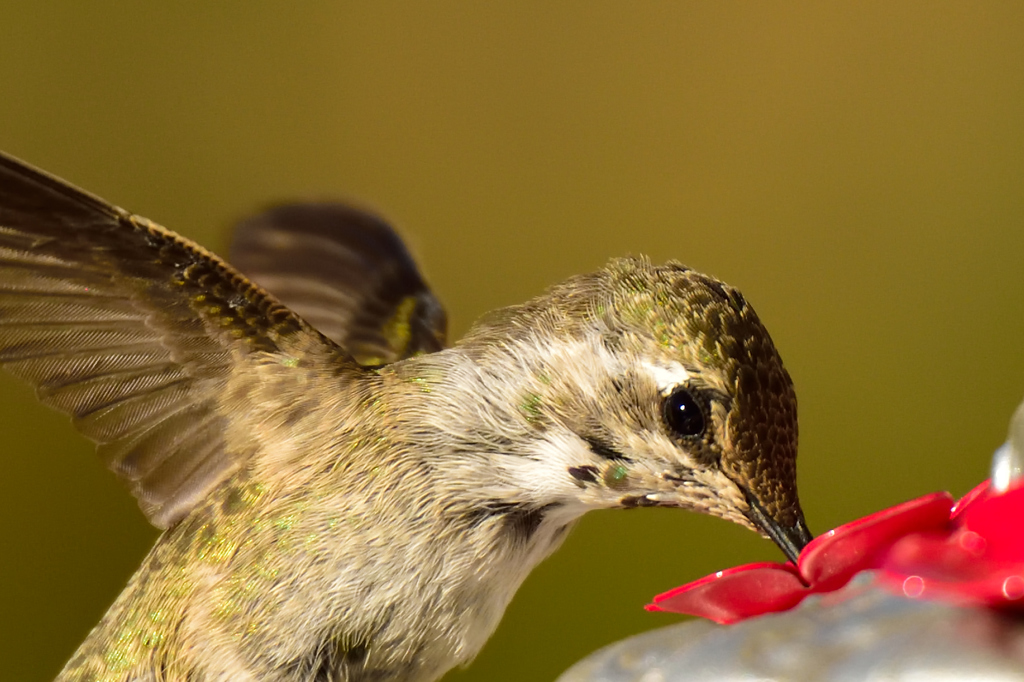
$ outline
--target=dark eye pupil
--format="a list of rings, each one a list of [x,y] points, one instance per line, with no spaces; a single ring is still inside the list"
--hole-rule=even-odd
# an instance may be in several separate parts
[[[697,436],[703,433],[705,428],[705,418],[700,406],[691,393],[683,389],[678,389],[668,396],[664,404],[664,418],[667,425],[674,435],[681,437],[688,437]]]

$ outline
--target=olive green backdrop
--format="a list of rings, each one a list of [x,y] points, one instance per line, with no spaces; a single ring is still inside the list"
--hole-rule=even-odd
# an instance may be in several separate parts
[[[502,3],[174,3],[5,3],[0,9],[0,147],[218,250],[233,219],[273,199],[352,197],[389,215],[408,237],[451,315],[456,336],[488,309],[524,300],[564,277],[599,267],[609,256],[644,253],[659,261],[674,258],[740,286],[764,318],[795,380],[801,403],[800,491],[812,530],[818,531],[937,488],[960,494],[982,479],[1024,383],[1024,3],[876,2],[872,3],[522,2]],[[50,679],[118,592],[156,537],[130,499],[61,416],[36,406],[29,390],[5,376],[0,381],[2,484],[0,495],[0,678],[33,682]],[[732,564],[782,556],[768,542],[724,522],[666,510],[594,513],[526,583],[478,661],[446,680],[550,680],[579,657],[613,640],[678,620],[640,608],[655,593]]]

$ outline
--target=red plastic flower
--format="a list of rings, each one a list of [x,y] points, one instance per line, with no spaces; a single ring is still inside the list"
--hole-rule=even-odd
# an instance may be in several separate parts
[[[655,597],[648,610],[676,612],[700,616],[725,624],[766,613],[787,610],[812,594],[842,589],[858,571],[878,569],[881,584],[909,597],[937,598],[1001,608],[1024,608],[1024,482],[1002,493],[995,493],[986,481],[955,504],[949,493],[933,493],[845,524],[816,538],[803,549],[796,565],[765,562],[741,566],[719,572]]]

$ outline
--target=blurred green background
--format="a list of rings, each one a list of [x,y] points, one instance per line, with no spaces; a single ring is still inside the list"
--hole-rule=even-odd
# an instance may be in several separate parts
[[[0,11],[0,147],[216,249],[223,247],[231,221],[270,200],[347,197],[378,208],[404,231],[449,311],[456,336],[486,310],[525,300],[562,278],[599,267],[611,256],[644,253],[659,261],[675,258],[741,287],[766,322],[796,382],[801,404],[800,492],[812,530],[818,531],[937,488],[960,494],[982,479],[1024,387],[1024,4],[947,2],[777,3],[717,2],[518,2],[491,3],[7,3]],[[0,383],[3,483],[0,499],[0,655],[6,680],[49,680],[112,601],[157,535],[63,416],[37,406],[29,390],[5,376]],[[445,680],[550,680],[581,656],[616,639],[677,620],[640,609],[653,594],[732,564],[782,556],[766,541],[724,522],[666,510],[592,513],[557,554],[528,580],[477,662]]]

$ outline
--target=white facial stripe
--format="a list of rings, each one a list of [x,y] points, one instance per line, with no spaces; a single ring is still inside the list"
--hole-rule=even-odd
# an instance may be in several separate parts
[[[672,391],[675,387],[685,383],[689,380],[690,375],[684,367],[678,362],[673,361],[668,363],[656,365],[647,361],[643,363],[644,368],[648,370],[655,381],[661,394],[666,395]]]

